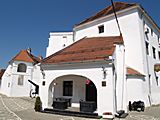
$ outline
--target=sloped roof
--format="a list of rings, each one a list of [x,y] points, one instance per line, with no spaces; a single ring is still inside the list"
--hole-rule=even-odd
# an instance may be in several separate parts
[[[129,67],[127,67],[127,75],[131,75],[142,76],[146,76],[137,71]]]
[[[0,69],[0,81],[5,71],[5,69]]]
[[[113,13],[114,12],[113,9],[112,5],[108,6],[108,7],[104,9],[92,16],[83,21],[78,24],[74,25],[76,26],[89,22],[94,20],[105,16]],[[122,2],[115,2],[113,3],[114,5],[116,13],[117,12],[125,9],[133,6],[136,6],[138,4],[134,4]]]
[[[42,60],[41,64],[50,64],[70,62],[79,62],[93,60],[102,60],[106,59],[113,54],[115,48],[114,44],[123,44],[123,40],[122,36],[113,36],[111,37],[100,37],[84,38],[78,41],[62,50]]]
[[[36,57],[30,53],[26,50],[21,50],[16,56],[11,59],[14,61],[23,61],[33,63],[39,63],[40,61],[41,60],[37,57]]]

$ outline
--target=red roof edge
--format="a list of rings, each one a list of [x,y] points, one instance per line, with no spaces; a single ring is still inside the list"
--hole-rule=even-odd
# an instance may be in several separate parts
[[[77,24],[75,24],[75,26],[73,27],[75,27],[88,22],[93,21],[102,17],[109,15],[113,13],[113,10],[112,5],[110,5],[108,6],[102,10],[98,12],[90,17]],[[138,5],[136,3],[132,3],[122,2],[114,2],[114,5],[116,12],[126,9],[133,6]]]
[[[12,61],[16,60],[20,60],[28,62],[33,62],[35,64],[40,62],[41,60],[37,57],[30,53],[26,50],[20,50],[20,52],[13,57],[9,62],[10,63]],[[27,54],[28,58],[25,60],[24,56],[25,58]]]
[[[5,71],[5,69],[0,69],[0,79],[1,79]]]
[[[127,75],[142,76],[146,76],[136,70],[132,68],[128,67],[127,68]]]

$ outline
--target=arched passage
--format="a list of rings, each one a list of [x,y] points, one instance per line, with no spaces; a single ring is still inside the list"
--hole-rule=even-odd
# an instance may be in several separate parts
[[[50,106],[51,108],[54,99],[61,97],[66,98],[71,98],[71,106],[74,107],[79,107],[79,104],[80,100],[87,101],[95,101],[93,102],[97,103],[97,90],[95,85],[91,79],[90,81],[87,77],[76,75],[66,75],[58,77],[51,82],[49,86],[48,102],[48,106]]]

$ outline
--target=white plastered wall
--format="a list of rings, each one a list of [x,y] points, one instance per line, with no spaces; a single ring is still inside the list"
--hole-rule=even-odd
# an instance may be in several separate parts
[[[72,67],[74,66],[70,65],[65,68],[64,66],[62,67],[63,69],[56,70],[55,67],[51,70],[45,70],[46,80],[45,78],[46,84],[45,86],[40,86],[40,96],[42,100],[43,108],[45,108],[49,107],[48,104],[49,103],[48,98],[48,90],[51,83],[57,78],[61,76],[69,75],[80,76],[90,79],[95,85],[97,89],[97,110],[98,114],[102,115],[103,112],[113,112],[113,96],[112,91],[113,93],[112,80],[112,67],[108,67],[105,65],[103,66],[106,66],[107,74],[106,79],[104,80],[103,77],[103,72],[101,67],[97,68],[98,67],[92,68],[90,68],[90,66],[81,64],[81,69],[79,68],[73,69]],[[106,81],[106,87],[102,87],[102,81],[104,81]],[[80,92],[84,92],[83,90]],[[81,84],[83,84],[82,82]]]

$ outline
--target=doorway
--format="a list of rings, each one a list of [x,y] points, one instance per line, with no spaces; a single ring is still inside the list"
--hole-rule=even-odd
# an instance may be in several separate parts
[[[92,81],[88,81],[90,82],[87,82],[86,87],[86,101],[94,101],[96,104],[97,106],[97,91],[96,87]]]

